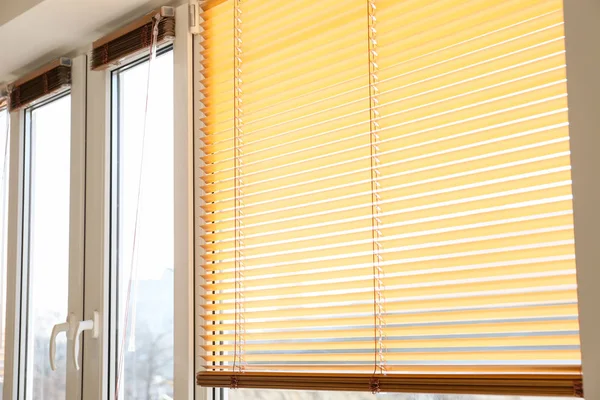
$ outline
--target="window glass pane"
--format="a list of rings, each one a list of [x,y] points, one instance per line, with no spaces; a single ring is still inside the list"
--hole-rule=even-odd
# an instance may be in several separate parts
[[[8,157],[9,135],[8,124],[9,114],[6,110],[0,110],[0,172],[1,170],[0,183],[0,399],[2,399],[2,392],[4,381],[5,327],[6,303],[6,249],[7,243],[6,239],[8,219],[7,218],[8,194]]]
[[[144,124],[148,71],[148,61],[114,73],[113,148],[113,262],[112,269],[115,273],[113,299],[117,303],[118,317],[116,321],[115,344],[118,351],[112,366],[116,372],[115,390],[119,392],[119,399],[154,399],[171,398],[173,394],[173,157],[173,59],[170,51],[158,56],[153,65],[146,132],[144,140]],[[143,166],[140,181],[140,165]]]
[[[29,129],[26,135],[26,151],[29,157],[28,167],[29,171],[28,206],[28,222],[25,229],[24,275],[28,284],[23,287],[28,303],[25,331],[27,340],[26,344],[25,399],[37,400],[65,398],[66,380],[66,340],[64,334],[58,335],[56,353],[56,371],[52,371],[49,365],[49,338],[53,325],[65,321],[68,308],[69,234],[70,174],[70,96],[66,96],[27,112]]]
[[[427,394],[410,394],[388,393],[380,393],[374,396],[372,393],[346,392],[308,391],[278,390],[269,390],[238,389],[234,390],[225,390],[225,398],[228,400],[373,400],[377,399],[386,400],[565,400],[569,400],[563,397],[559,398],[541,397],[499,396],[467,395]]]

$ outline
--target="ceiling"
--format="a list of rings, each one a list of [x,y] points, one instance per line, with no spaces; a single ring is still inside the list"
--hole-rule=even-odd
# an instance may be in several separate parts
[[[0,87],[60,56],[71,56],[88,51],[92,42],[118,27],[158,6],[179,4],[185,1],[161,0],[0,0]]]

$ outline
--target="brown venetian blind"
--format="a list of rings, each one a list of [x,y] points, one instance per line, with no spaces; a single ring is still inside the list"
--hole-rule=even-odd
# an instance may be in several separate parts
[[[202,135],[198,138],[202,168],[198,233],[202,243],[198,260],[201,337],[198,356],[205,360],[196,380],[203,386],[296,389],[570,396],[582,396],[573,231],[562,0],[312,0],[284,3],[274,0],[231,0],[208,3],[202,15]]]
[[[147,14],[143,17],[95,42],[94,41],[91,59],[91,69],[96,70],[102,69],[117,65],[126,58],[134,56],[138,53],[151,48],[152,34],[155,21],[158,21],[158,25],[157,46],[173,40],[175,36],[175,16],[173,7],[162,7]]]
[[[14,111],[31,105],[70,88],[71,82],[71,60],[67,58],[61,58],[18,80],[10,85],[9,106],[10,110]]]

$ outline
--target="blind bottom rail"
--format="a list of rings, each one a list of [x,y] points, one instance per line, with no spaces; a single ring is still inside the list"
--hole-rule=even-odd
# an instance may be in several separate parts
[[[362,391],[406,393],[503,395],[526,396],[583,397],[581,374],[572,373],[525,374],[497,374],[463,373],[415,375],[403,374],[374,375],[370,374],[278,373],[264,373],[248,372],[237,374],[221,371],[206,371],[197,373],[197,384],[206,387],[261,389],[313,390],[328,391]]]

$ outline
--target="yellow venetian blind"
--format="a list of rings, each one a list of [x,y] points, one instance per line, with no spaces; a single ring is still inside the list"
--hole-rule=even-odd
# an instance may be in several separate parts
[[[201,198],[204,204],[198,219],[203,252],[198,266],[203,278],[198,289],[202,323],[200,354],[204,361],[197,383],[207,386],[535,395],[582,395],[574,254],[562,0],[309,0],[303,1],[229,0],[208,2],[203,12],[202,77]]]

